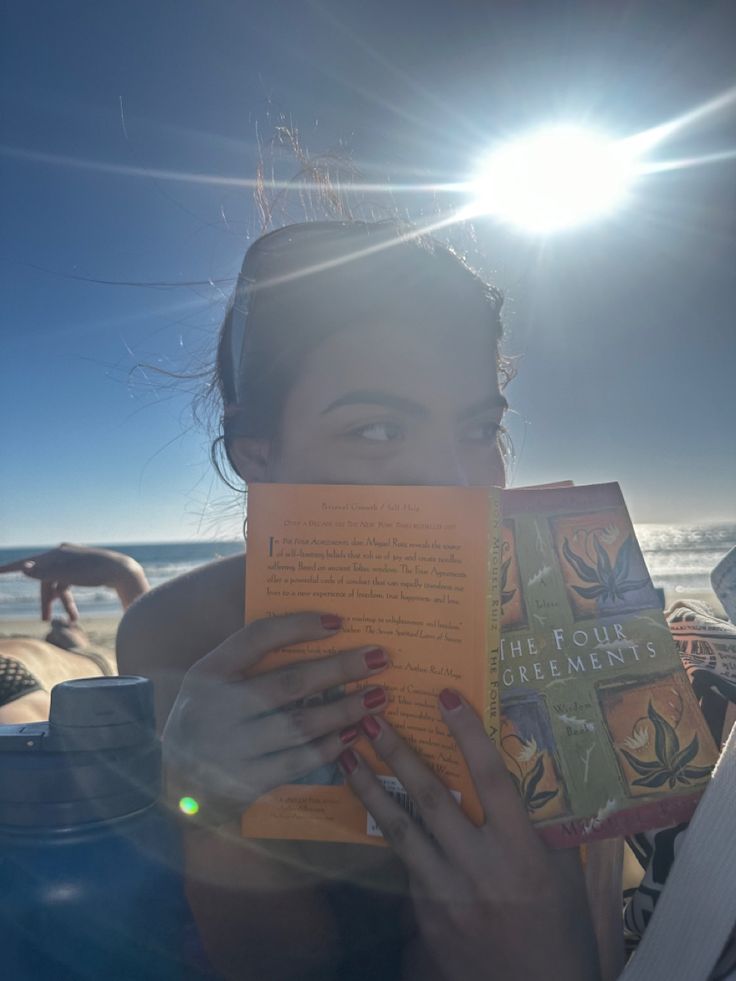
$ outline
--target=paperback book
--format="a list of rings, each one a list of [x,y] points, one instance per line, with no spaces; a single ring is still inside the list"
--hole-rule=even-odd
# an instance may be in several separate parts
[[[272,653],[259,666],[259,671],[364,645],[385,647],[393,666],[376,680],[390,692],[386,717],[432,766],[473,821],[483,817],[467,768],[439,713],[436,697],[445,686],[458,689],[481,715],[540,835],[557,848],[688,820],[707,781],[717,752],[670,634],[618,485],[562,486],[502,491],[479,488],[260,484],[249,493],[246,620],[309,609],[340,614],[344,627],[334,639]],[[263,796],[243,814],[242,833],[248,837],[384,844],[380,831],[332,764]],[[417,814],[403,787],[363,740],[360,747],[388,792],[412,813]],[[309,701],[341,697],[343,691],[332,691]]]
[[[499,667],[502,719],[498,741],[507,767],[540,834],[553,846],[564,847],[599,838],[623,835],[688,820],[707,781],[717,752],[663,615],[618,485],[603,485],[503,491],[503,514],[501,583],[502,633]]]

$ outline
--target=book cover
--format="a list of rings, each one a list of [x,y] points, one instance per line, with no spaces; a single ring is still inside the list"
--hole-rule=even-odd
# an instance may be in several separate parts
[[[689,819],[718,754],[665,621],[618,484],[503,491],[502,565],[501,570],[502,635],[499,668],[502,715],[499,744],[511,775],[541,836],[556,848],[661,827]]]
[[[246,594],[246,621],[279,614],[311,610],[339,614],[344,627],[334,639],[271,653],[259,666],[260,672],[300,658],[313,658],[368,644],[385,647],[392,667],[365,685],[379,683],[390,693],[386,717],[435,769],[469,816],[479,822],[482,813],[466,765],[441,718],[436,697],[445,686],[459,690],[483,717],[488,731],[497,736],[499,717],[497,677],[500,630],[500,534],[499,491],[478,488],[255,484],[249,489]],[[295,784],[279,787],[250,806],[243,816],[242,833],[247,837],[335,841],[380,845],[385,843],[375,823],[343,781],[337,764],[324,767]],[[363,740],[360,747],[390,794],[411,808],[401,785]],[[339,691],[317,697],[339,697]]]

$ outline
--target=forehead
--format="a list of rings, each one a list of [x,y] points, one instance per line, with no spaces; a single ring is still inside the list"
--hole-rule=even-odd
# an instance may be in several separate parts
[[[496,343],[489,324],[464,323],[433,325],[410,325],[400,322],[384,322],[345,329],[322,342],[306,358],[287,403],[287,408],[298,406],[303,412],[319,412],[346,392],[369,388],[402,395],[425,406],[430,410],[458,412],[498,391],[496,364]]]

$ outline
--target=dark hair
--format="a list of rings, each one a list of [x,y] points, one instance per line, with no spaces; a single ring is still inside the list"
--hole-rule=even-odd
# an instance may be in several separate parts
[[[234,471],[228,444],[238,436],[277,438],[283,407],[307,355],[327,338],[353,325],[367,325],[387,314],[414,323],[445,321],[450,325],[460,317],[486,323],[496,345],[496,365],[502,387],[513,377],[510,363],[500,355],[502,293],[479,277],[456,252],[432,238],[396,221],[364,222],[310,222],[281,228],[258,239],[249,248],[219,335],[216,363],[211,388],[220,398],[220,431],[212,446],[212,459],[225,481],[223,453]],[[242,338],[232,336],[242,330]]]

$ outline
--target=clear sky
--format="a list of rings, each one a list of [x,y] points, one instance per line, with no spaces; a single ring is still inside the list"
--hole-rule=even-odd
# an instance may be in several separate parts
[[[669,120],[734,86],[732,3],[506,3],[334,0],[264,4],[188,0],[106,3],[13,0],[5,5],[0,36],[2,132],[0,149],[2,344],[0,402],[0,545],[71,541],[116,542],[236,536],[240,525],[231,495],[211,474],[205,433],[192,427],[189,383],[175,383],[153,368],[182,371],[204,364],[212,351],[226,295],[257,221],[247,180],[255,175],[259,144],[284,117],[299,128],[310,150],[325,151],[341,142],[371,178],[462,180],[492,143],[548,119],[575,118],[625,136]],[[732,520],[736,514],[736,284],[736,186],[733,158],[646,177],[628,207],[613,218],[538,244],[482,220],[477,231],[484,267],[508,293],[509,352],[523,355],[510,392],[518,457],[514,482],[619,480],[637,521]],[[698,156],[736,148],[736,110],[733,103],[683,128],[661,151],[662,160]],[[427,203],[399,195],[397,201],[416,215]]]

